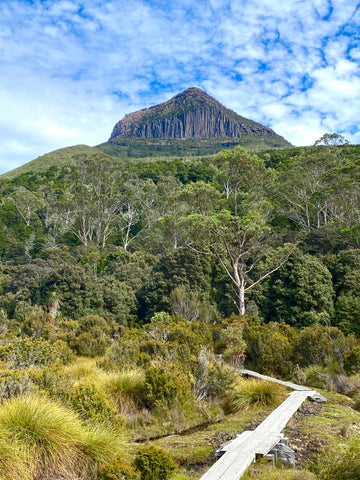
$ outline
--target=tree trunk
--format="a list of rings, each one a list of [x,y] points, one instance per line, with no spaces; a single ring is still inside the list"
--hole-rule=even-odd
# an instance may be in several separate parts
[[[238,288],[239,306],[238,305],[239,311],[239,315],[241,316],[245,316],[245,290],[243,285],[239,285]]]
[[[238,257],[233,264],[234,278],[238,291],[238,296],[239,302],[238,307],[240,316],[245,316],[245,289],[246,285],[244,272],[245,270],[245,266],[240,259],[240,257]]]

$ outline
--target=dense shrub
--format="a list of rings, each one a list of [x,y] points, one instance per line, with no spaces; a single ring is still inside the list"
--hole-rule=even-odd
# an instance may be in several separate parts
[[[31,291],[31,302],[43,305],[47,305],[52,294],[56,292],[60,300],[61,304],[60,312],[62,316],[74,319],[77,319],[90,313],[98,313],[103,308],[102,286],[94,281],[94,277],[88,273],[85,269],[78,265],[68,264],[61,264],[52,270],[50,274],[39,282]]]
[[[198,358],[198,367],[195,374],[194,393],[195,400],[201,400],[213,398],[222,394],[230,387],[233,382],[235,377],[235,373],[233,369],[222,362],[215,359],[213,354],[204,348]]]
[[[41,338],[35,339],[24,336],[15,340],[6,346],[0,347],[0,358],[8,363],[11,368],[22,370],[34,367],[45,366],[64,363],[70,359],[68,348],[62,341],[53,345],[49,342]]]
[[[220,341],[224,346],[223,356],[225,360],[229,361],[233,365],[238,367],[242,367],[245,360],[246,343],[243,338],[243,334],[244,326],[240,324],[233,324],[229,325],[221,331],[220,337]]]
[[[343,366],[347,374],[353,374],[360,373],[360,346],[356,346],[344,354]]]
[[[140,480],[167,480],[175,469],[175,464],[171,457],[161,448],[154,446],[144,446],[139,449],[136,455],[134,463],[137,469],[140,473]]]
[[[100,356],[104,354],[109,343],[109,339],[105,338],[101,336],[93,336],[91,332],[83,332],[76,337],[71,343],[71,346],[75,351],[78,355],[82,356],[93,357]]]
[[[193,398],[192,386],[189,375],[185,372],[180,364],[168,362],[155,362],[145,368],[145,380],[144,401],[146,406],[151,409],[157,409],[162,410],[170,408],[176,405],[182,405]]]
[[[263,324],[256,317],[248,318],[248,322],[244,328],[243,337],[247,346],[246,354],[248,364],[254,369],[266,374],[272,374],[287,377],[291,372],[293,365],[295,342],[297,331],[292,327],[283,323],[272,322],[268,324]]]
[[[331,274],[327,268],[319,258],[307,254],[303,255],[299,254],[293,256],[280,270],[270,277],[265,305],[266,317],[268,319],[284,322],[294,326],[301,327],[310,325],[319,321],[323,315],[332,318],[334,311],[333,299],[334,293]]]
[[[22,370],[0,369],[0,402],[4,399],[9,399],[16,396],[23,394],[32,392],[37,390],[37,389],[34,383],[34,372],[27,370]]]
[[[343,332],[336,327],[329,327],[318,324],[304,328],[300,332],[296,348],[296,359],[299,364],[303,366],[316,365],[321,365],[326,366],[337,363],[339,369],[343,360],[344,354],[358,343],[357,339],[353,335],[345,336]]]
[[[116,415],[116,410],[107,397],[104,392],[100,390],[93,385],[89,384],[81,384],[70,397],[71,404],[74,409],[82,418],[95,421],[104,422],[110,422]]]
[[[139,480],[139,475],[133,466],[129,461],[125,454],[117,456],[111,461],[105,463],[100,467],[99,474],[99,480]]]

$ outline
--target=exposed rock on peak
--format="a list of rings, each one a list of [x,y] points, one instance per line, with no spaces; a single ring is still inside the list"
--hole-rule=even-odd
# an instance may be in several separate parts
[[[166,102],[125,115],[123,119],[116,124],[108,143],[116,143],[125,137],[130,138],[172,138],[177,139],[200,138],[229,137],[235,138],[258,137],[274,137],[274,140],[287,144],[285,140],[269,128],[245,118],[226,108],[214,98],[198,88],[192,87],[175,96]]]

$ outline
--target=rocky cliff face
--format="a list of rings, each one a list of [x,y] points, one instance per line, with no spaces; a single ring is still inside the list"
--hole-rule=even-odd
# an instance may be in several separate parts
[[[115,143],[125,137],[150,138],[172,138],[176,139],[199,138],[228,137],[238,138],[249,137],[280,137],[272,130],[260,124],[247,119],[226,108],[216,100],[198,88],[190,88],[164,103],[129,114],[116,124],[108,143]]]

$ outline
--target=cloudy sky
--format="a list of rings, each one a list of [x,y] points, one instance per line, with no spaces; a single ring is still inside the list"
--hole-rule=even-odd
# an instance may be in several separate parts
[[[239,114],[269,126],[295,145],[310,145],[325,132],[340,132],[352,143],[360,143],[360,2],[352,0],[47,0],[0,0],[0,174],[54,149],[77,144],[96,145],[107,140],[115,123],[126,113],[162,102],[192,85],[199,87]]]

